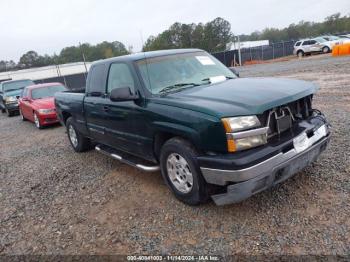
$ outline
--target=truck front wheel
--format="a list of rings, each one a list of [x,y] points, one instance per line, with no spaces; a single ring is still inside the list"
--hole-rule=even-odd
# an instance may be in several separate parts
[[[75,125],[74,121],[72,117],[71,117],[67,119],[66,123],[66,127],[69,140],[73,148],[76,152],[83,152],[88,150],[91,148],[91,144],[90,139],[85,137],[81,134],[80,134]]]
[[[192,145],[187,141],[181,138],[172,138],[165,143],[161,150],[160,161],[162,177],[178,199],[183,202],[190,205],[197,205],[207,201],[209,197],[208,191],[208,187],[202,175],[196,159],[197,152]]]

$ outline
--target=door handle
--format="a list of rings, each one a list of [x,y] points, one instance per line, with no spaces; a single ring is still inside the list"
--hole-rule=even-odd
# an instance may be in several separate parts
[[[107,112],[111,109],[110,108],[109,106],[103,106],[103,111]]]

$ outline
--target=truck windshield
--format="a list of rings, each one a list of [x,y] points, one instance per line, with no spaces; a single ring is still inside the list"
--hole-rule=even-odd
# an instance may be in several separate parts
[[[149,58],[138,61],[137,64],[146,87],[154,94],[160,94],[169,91],[182,89],[210,83],[216,81],[224,81],[228,79],[236,78],[236,76],[225,66],[215,58],[205,52],[193,52],[195,53],[190,53],[162,56],[153,58]]]
[[[5,83],[3,85],[3,91],[6,92],[12,91],[20,89],[22,89],[27,86],[34,85],[34,82],[30,80],[20,80],[22,81],[17,81]]]
[[[32,90],[32,99],[40,99],[45,98],[52,97],[58,92],[65,91],[66,89],[64,86],[60,85],[56,85],[54,86],[50,86],[38,88]]]

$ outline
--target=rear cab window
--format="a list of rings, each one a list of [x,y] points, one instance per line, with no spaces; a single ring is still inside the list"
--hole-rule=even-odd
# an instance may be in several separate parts
[[[92,67],[89,74],[88,75],[88,79],[87,84],[88,82],[86,93],[90,95],[97,95],[97,94],[101,95],[105,94],[106,88],[106,65],[104,64],[99,64]]]

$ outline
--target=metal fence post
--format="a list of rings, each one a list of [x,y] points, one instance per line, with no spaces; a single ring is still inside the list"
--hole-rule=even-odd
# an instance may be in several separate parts
[[[285,46],[284,41],[282,42],[283,48],[282,52],[283,50],[283,58],[285,55]]]
[[[261,47],[262,54],[261,57],[262,59],[260,60],[264,60],[264,56],[263,45]]]

